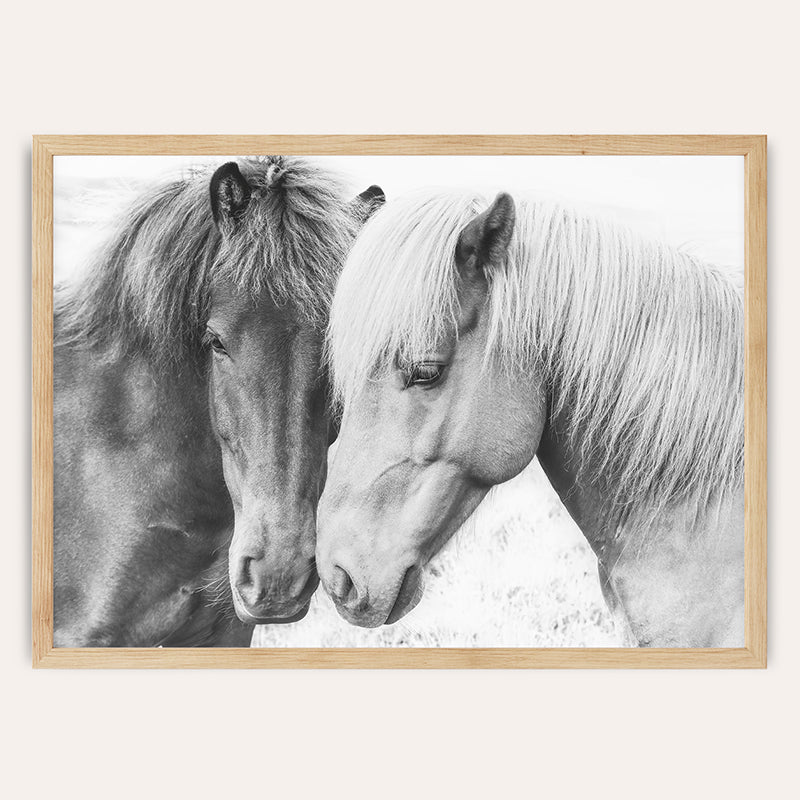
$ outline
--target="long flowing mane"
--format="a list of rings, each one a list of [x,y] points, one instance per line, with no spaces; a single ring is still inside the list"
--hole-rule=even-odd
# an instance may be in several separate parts
[[[663,244],[641,240],[623,227],[560,207],[516,197],[517,219],[507,264],[489,275],[487,360],[513,371],[543,369],[551,394],[551,415],[569,417],[569,431],[582,465],[591,465],[594,475],[604,475],[613,506],[628,511],[691,499],[706,504],[716,493],[740,486],[743,479],[743,296],[732,275]],[[456,321],[458,281],[454,258],[457,239],[465,224],[490,205],[487,197],[473,193],[445,193],[412,196],[387,204],[366,226],[350,254],[334,298],[328,342],[338,400],[342,403],[400,354],[412,358],[434,349],[437,339]]]
[[[265,291],[277,305],[292,305],[299,317],[322,329],[326,325],[335,283],[356,232],[356,223],[337,179],[303,158],[273,156],[241,159],[238,166],[252,188],[251,203],[234,235],[224,240],[212,219],[209,189],[211,170],[196,170],[187,177],[158,187],[141,197],[120,220],[116,232],[86,270],[71,282],[55,288],[56,343],[80,346],[113,345],[125,353],[141,352],[160,364],[174,364],[201,346],[204,326],[208,317],[211,292],[215,284],[226,282],[258,299]]]

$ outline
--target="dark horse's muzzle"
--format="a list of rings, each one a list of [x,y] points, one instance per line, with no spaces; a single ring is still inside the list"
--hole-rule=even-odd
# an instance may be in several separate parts
[[[307,613],[311,598],[319,583],[314,559],[297,559],[290,568],[276,569],[269,564],[266,557],[255,558],[250,555],[232,556],[230,565],[232,593],[235,611],[241,621],[252,624],[268,624],[293,622],[302,619]]]

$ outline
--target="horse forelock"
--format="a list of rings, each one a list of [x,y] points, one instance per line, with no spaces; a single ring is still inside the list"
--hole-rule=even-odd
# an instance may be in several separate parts
[[[397,356],[417,357],[434,348],[438,340],[455,321],[458,305],[454,256],[460,230],[479,212],[483,198],[474,194],[459,195],[418,193],[393,201],[377,211],[364,227],[350,253],[338,283],[332,306],[327,343],[327,356],[332,368],[335,395],[341,405],[373,374],[393,365]]]
[[[275,304],[293,307],[299,317],[321,328],[325,326],[335,283],[357,228],[337,178],[302,158],[272,156],[239,160],[241,170],[254,189],[245,217],[229,236],[223,237],[213,222],[209,195],[210,170],[202,169],[143,194],[119,220],[116,231],[84,272],[55,291],[56,342],[77,345],[110,344],[127,353],[139,351],[157,363],[173,364],[200,350],[213,286],[224,281],[258,299],[266,292]]]
[[[339,179],[303,159],[278,156],[244,163],[241,170],[251,186],[252,196],[246,215],[233,235],[223,241],[213,271],[213,280],[229,282],[257,297],[266,291],[278,305],[293,305],[299,315],[322,330],[326,327],[335,285],[358,228],[358,221],[344,197]]]
[[[716,494],[741,487],[744,461],[743,339],[744,315],[742,294],[731,274],[665,245],[641,239],[621,226],[560,207],[517,197],[517,224],[505,268],[492,270],[489,276],[487,362],[509,371],[542,369],[550,389],[552,418],[564,415],[581,468],[601,477],[611,505],[624,518],[650,514],[667,504],[691,500],[703,506]],[[435,347],[436,340],[455,318],[459,282],[453,259],[458,235],[468,221],[489,205],[489,198],[475,193],[442,193],[391,201],[368,223],[351,251],[334,298],[327,344],[336,394],[341,404],[378,370],[388,368],[399,354],[421,355]]]

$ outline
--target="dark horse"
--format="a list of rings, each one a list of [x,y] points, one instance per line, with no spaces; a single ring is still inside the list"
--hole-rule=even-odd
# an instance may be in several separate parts
[[[54,645],[59,646],[155,646],[248,645],[254,624],[295,621],[304,615],[318,582],[314,563],[316,505],[324,483],[329,432],[326,379],[321,366],[322,342],[334,285],[358,228],[382,194],[375,186],[351,202],[345,202],[336,179],[301,158],[270,157],[225,164],[212,175],[198,173],[150,192],[133,207],[90,270],[55,292]]]

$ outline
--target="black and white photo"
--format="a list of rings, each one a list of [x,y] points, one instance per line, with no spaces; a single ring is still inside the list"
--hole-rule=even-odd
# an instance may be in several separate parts
[[[365,647],[428,648],[744,647],[744,185],[742,156],[220,156],[57,156],[54,160],[54,643],[56,647]]]

